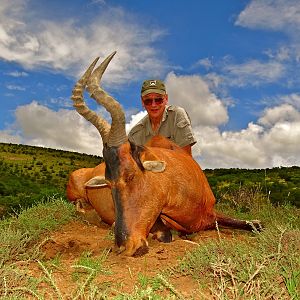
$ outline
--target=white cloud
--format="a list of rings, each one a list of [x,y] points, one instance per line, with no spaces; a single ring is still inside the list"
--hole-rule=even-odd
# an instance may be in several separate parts
[[[14,71],[10,72],[4,74],[9,76],[16,77],[24,77],[28,76],[28,73],[27,73],[23,71],[21,72],[17,71]]]
[[[247,128],[239,131],[222,131],[219,127],[228,121],[227,103],[211,91],[223,84],[240,86],[273,83],[285,76],[297,82],[294,60],[300,57],[299,43],[299,1],[252,0],[236,20],[236,25],[256,29],[280,30],[294,39],[294,45],[288,39],[284,41],[287,45],[280,44],[279,48],[268,49],[264,52],[267,56],[267,61],[259,60],[246,60],[240,64],[227,62],[223,70],[227,76],[210,73],[205,77],[195,76],[179,76],[169,72],[166,81],[170,103],[185,107],[191,118],[198,142],[193,148],[193,153],[203,168],[235,167],[260,168],[287,165],[300,164],[299,144],[300,136],[300,95],[294,94],[276,99],[272,107],[266,108],[259,120],[248,124]],[[125,83],[141,77],[147,77],[145,70],[154,77],[160,76],[166,63],[156,57],[160,56],[151,44],[166,34],[162,30],[135,23],[128,13],[120,8],[114,9],[107,7],[95,19],[81,20],[79,14],[63,19],[36,18],[38,13],[32,5],[33,1],[17,0],[2,0],[0,8],[0,59],[17,62],[26,68],[47,68],[77,77],[98,54],[102,58],[114,50],[118,50],[118,54],[111,64],[103,80],[113,85]],[[35,102],[16,108],[16,124],[0,132],[0,141],[29,144],[101,155],[102,149],[101,140],[97,130],[73,110],[52,110]],[[132,114],[126,126],[127,131],[145,114],[145,111]],[[211,60],[199,60],[198,65],[212,68]],[[50,99],[52,105],[64,102],[64,98]],[[10,90],[18,89],[18,85],[11,85]],[[10,73],[10,76],[21,76],[17,73]],[[97,112],[103,112],[101,108],[97,108]]]
[[[71,108],[73,105],[69,98],[59,97],[55,98],[51,98],[48,102],[50,106],[62,107],[67,108]]]
[[[252,0],[239,15],[236,20],[235,25],[257,30],[282,32],[285,36],[279,43],[271,48],[263,51],[269,60],[249,60],[242,64],[230,64],[223,70],[228,71],[228,79],[226,73],[225,80],[227,84],[242,86],[259,86],[269,83],[278,83],[290,87],[299,85],[298,73],[296,69],[300,58],[300,2],[297,0]]]
[[[137,124],[143,117],[147,115],[147,112],[145,111],[141,111],[137,113],[133,115],[132,114],[130,120],[128,124],[126,124],[126,131],[127,133],[131,130],[133,126]]]
[[[26,89],[24,87],[16,85],[14,85],[8,84],[10,85],[6,85],[6,88],[10,90],[25,91]]]
[[[205,75],[204,79],[207,83],[210,89],[213,90],[218,89],[223,80],[221,76],[215,73],[209,73]]]
[[[0,58],[16,62],[29,69],[42,67],[66,73],[78,77],[96,56],[104,57],[116,49],[118,54],[112,63],[104,79],[112,84],[123,83],[132,78],[139,78],[139,75],[147,76],[145,70],[155,76],[162,72],[164,65],[161,60],[156,58],[158,53],[150,44],[165,35],[162,30],[142,26],[134,22],[124,10],[106,7],[96,19],[80,19],[79,11],[76,16],[53,20],[42,18],[37,18],[38,12],[34,10],[34,3],[30,1],[12,0],[1,3],[0,16]]]
[[[22,142],[22,138],[15,132],[12,130],[0,130],[0,141],[3,143],[7,143],[20,144]]]
[[[265,54],[267,54],[269,58],[274,59],[280,62],[284,62],[285,61],[290,60],[291,56],[291,48],[290,50],[287,46],[283,46],[276,49],[269,49],[265,51]]]
[[[227,111],[225,106],[220,99],[218,99],[216,95],[211,92],[207,83],[199,76],[194,75],[192,76],[178,76],[173,73],[169,73],[166,78],[165,83],[167,88],[167,92],[169,96],[169,103],[180,106],[185,108],[191,118],[193,126],[203,125],[204,126],[218,126],[227,122],[228,118]]]
[[[262,127],[250,123],[247,129],[235,132],[226,131],[220,132],[218,128],[201,127],[195,128],[195,132],[198,142],[193,150],[193,154],[203,168],[227,168],[231,167],[246,168],[257,168],[265,166],[267,164],[265,152],[260,148],[259,143],[260,137],[262,133]]]
[[[252,0],[248,5],[245,10],[241,12],[235,24],[242,26],[252,28],[256,28],[276,30],[287,31],[293,34],[297,34],[296,29],[299,29],[300,25],[300,2],[297,0]]]
[[[100,155],[102,152],[102,144],[100,136],[97,130],[74,110],[69,110],[61,109],[56,112],[34,101],[30,103],[30,104],[18,107],[15,112],[16,118],[16,123],[19,129],[19,135],[22,136],[22,143],[27,144],[34,145],[80,152]]]
[[[194,125],[194,131],[198,142],[193,148],[193,155],[203,168],[260,168],[299,165],[300,161],[299,143],[300,139],[300,122],[298,104],[296,95],[285,96],[286,101],[290,101],[290,104],[283,104],[267,109],[259,120],[259,124],[249,123],[247,128],[237,131],[221,131],[216,124],[210,126],[202,124]],[[93,154],[102,155],[102,145],[100,136],[97,130],[75,111],[61,109],[56,112],[34,101],[27,105],[19,106],[16,110],[16,123],[9,128],[0,132],[0,140],[4,142],[21,143]],[[126,127],[127,133],[145,114],[145,110],[132,115]],[[285,108],[286,114],[278,113]]]
[[[52,110],[45,106],[40,104],[36,101],[33,101],[29,104],[18,107],[15,112],[16,122],[7,129],[0,132],[0,142],[19,143],[65,150],[91,154],[102,155],[102,141],[100,135],[95,127],[88,122],[74,110],[61,109],[57,111]],[[140,119],[146,115],[146,111],[141,111],[136,114],[131,116],[131,121],[125,126],[128,132]],[[108,119],[107,112],[103,109],[98,108],[96,112]]]
[[[293,94],[282,96],[281,98],[283,102],[293,105],[299,112],[300,110],[300,94],[293,93]]]
[[[271,108],[269,108],[264,111],[264,115],[257,122],[265,126],[270,127],[276,125],[277,123],[290,122],[295,122],[300,121],[300,111],[299,111],[294,107],[290,104],[285,103],[279,106]]]
[[[204,58],[199,60],[191,67],[194,68],[198,68],[196,67],[202,66],[206,69],[210,69],[212,66],[212,61],[208,58]]]
[[[193,154],[204,168],[236,167],[239,168],[262,168],[280,166],[285,166],[300,165],[300,159],[299,145],[300,137],[300,110],[297,95],[283,97],[289,104],[285,103],[266,109],[257,124],[251,122],[246,129],[234,132],[228,131],[221,132],[217,127],[195,127],[195,133],[198,139],[198,143],[193,148]]]
[[[223,69],[225,74],[223,78],[227,85],[243,86],[248,85],[257,86],[269,83],[278,81],[285,73],[285,66],[279,62],[273,61],[265,62],[261,62],[257,60],[251,60],[241,64],[227,64]]]
[[[273,152],[284,155],[284,156],[288,156],[289,154],[299,156],[299,152],[300,130],[300,121],[296,122],[280,122],[274,125],[267,133],[265,137],[265,141],[269,149]]]

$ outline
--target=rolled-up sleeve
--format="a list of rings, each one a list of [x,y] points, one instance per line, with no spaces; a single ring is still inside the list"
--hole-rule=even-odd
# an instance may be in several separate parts
[[[180,107],[177,107],[176,112],[175,124],[174,139],[175,143],[181,147],[184,147],[188,145],[193,145],[197,142],[196,141],[192,128],[190,119],[188,115],[184,109]]]
[[[138,124],[129,132],[128,137],[129,141],[132,142],[137,145],[143,145],[145,141],[145,134],[143,130],[143,127]]]

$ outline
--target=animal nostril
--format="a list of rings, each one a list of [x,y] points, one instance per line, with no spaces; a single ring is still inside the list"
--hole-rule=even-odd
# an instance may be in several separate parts
[[[141,241],[143,245],[137,249],[133,255],[135,257],[139,257],[144,255],[148,253],[149,252],[148,243],[144,240],[142,239]]]

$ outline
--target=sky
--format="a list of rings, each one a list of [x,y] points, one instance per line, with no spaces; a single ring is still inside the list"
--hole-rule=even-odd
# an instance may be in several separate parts
[[[141,83],[146,79],[160,79],[165,81],[170,104],[184,107],[190,116],[197,143],[192,148],[194,157],[202,168],[267,168],[300,165],[300,0],[190,0],[186,1],[174,0],[131,1],[127,0],[0,0],[0,95],[1,103],[0,126],[0,142],[33,145],[91,154],[102,155],[102,142],[97,130],[73,109],[70,97],[74,85],[95,57],[100,56],[100,60],[116,50],[116,54],[104,75],[101,83],[106,92],[119,101],[124,108],[128,130],[145,115],[140,99]],[[86,95],[86,103],[94,110],[109,120],[108,113]]]

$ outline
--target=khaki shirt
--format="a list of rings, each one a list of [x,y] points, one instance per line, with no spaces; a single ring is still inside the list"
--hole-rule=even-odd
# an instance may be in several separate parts
[[[157,135],[161,135],[168,138],[179,146],[182,147],[195,144],[196,140],[192,131],[190,118],[184,109],[173,105],[168,105],[170,106],[166,106],[161,123],[159,128],[155,133],[153,130],[148,115],[147,115],[133,127],[129,133],[128,137],[130,141],[138,145],[143,145],[150,140],[153,136]]]

